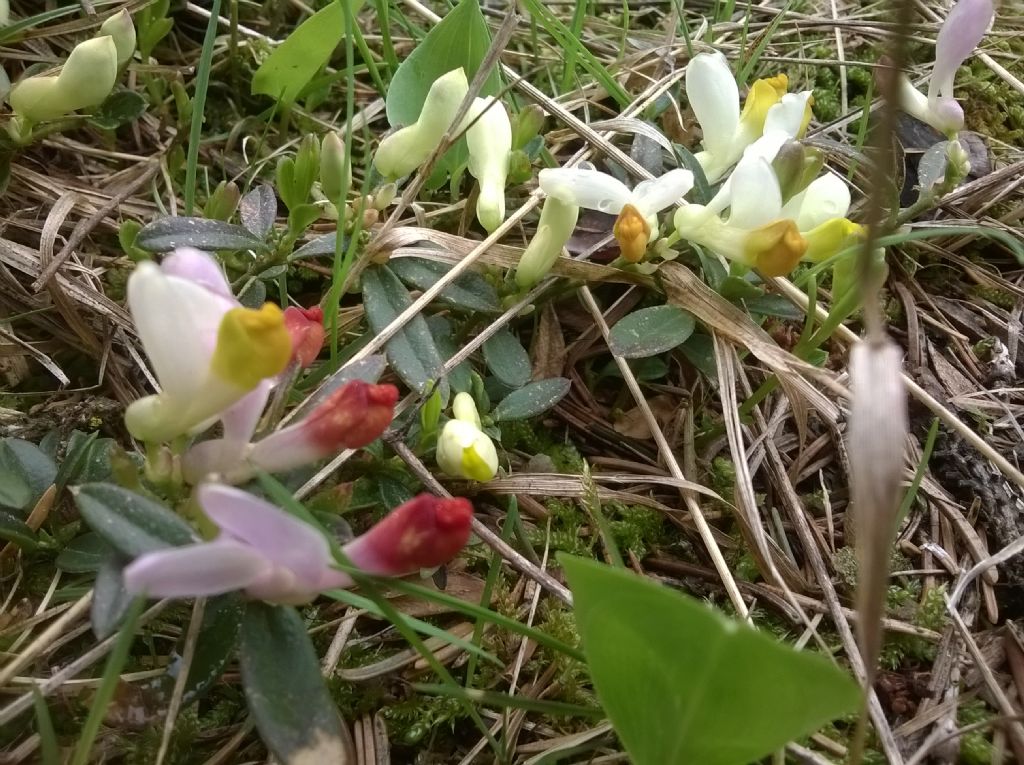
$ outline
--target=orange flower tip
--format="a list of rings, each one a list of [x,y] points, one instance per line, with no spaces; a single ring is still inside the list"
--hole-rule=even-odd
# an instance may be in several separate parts
[[[639,262],[645,255],[651,232],[650,226],[645,218],[636,207],[630,204],[625,204],[613,227],[613,234],[620,246],[622,257],[629,262],[634,263]]]

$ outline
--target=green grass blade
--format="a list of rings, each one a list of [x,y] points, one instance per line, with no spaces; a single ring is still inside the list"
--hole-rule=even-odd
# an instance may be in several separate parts
[[[192,215],[195,203],[195,191],[200,143],[201,143],[206,101],[212,65],[213,52],[220,10],[221,0],[212,0],[209,18],[197,71],[186,166],[186,177],[184,193],[184,211],[186,216]]]

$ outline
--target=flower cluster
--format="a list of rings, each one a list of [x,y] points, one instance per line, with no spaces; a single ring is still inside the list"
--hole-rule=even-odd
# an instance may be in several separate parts
[[[127,298],[136,329],[162,390],[132,403],[125,414],[130,434],[148,444],[150,453],[170,458],[170,470],[150,465],[150,475],[195,484],[199,507],[218,532],[213,541],[143,554],[125,569],[127,590],[159,597],[201,596],[243,588],[250,596],[282,603],[306,602],[322,590],[350,585],[352,579],[334,568],[329,542],[320,530],[231,485],[250,480],[257,471],[282,472],[325,459],[342,450],[363,448],[381,436],[392,421],[399,391],[393,385],[351,380],[326,395],[296,422],[254,441],[257,425],[271,393],[289,366],[308,367],[317,358],[325,338],[321,308],[244,308],[233,295],[221,267],[211,255],[192,248],[179,248],[158,264],[141,262],[128,281]],[[473,508],[464,500],[441,500],[425,495],[406,503],[344,548],[346,559],[368,573],[396,576],[439,565],[453,556],[467,541]],[[193,440],[219,423],[222,433],[212,438]]]

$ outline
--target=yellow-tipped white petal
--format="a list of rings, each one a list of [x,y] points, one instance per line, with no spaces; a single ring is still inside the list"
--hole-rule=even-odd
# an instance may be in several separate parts
[[[478,411],[473,397],[468,392],[460,392],[455,397],[453,401],[452,408],[455,419],[470,423],[478,428],[482,427]]]
[[[610,175],[590,168],[556,168],[541,170],[539,174],[539,186],[547,195],[553,196],[565,203],[610,214],[618,214],[632,198],[631,190],[617,179]]]
[[[738,89],[733,75],[724,56],[718,52],[697,54],[687,66],[685,89],[688,101],[702,130],[704,147],[712,156],[719,157],[729,154],[740,117]]]
[[[489,233],[505,222],[505,202],[504,191],[512,145],[512,127],[504,106],[495,98],[477,98],[470,116],[474,120],[466,135],[469,154],[468,170],[480,183],[480,193],[477,205],[477,218]]]
[[[793,219],[801,232],[809,231],[833,218],[845,218],[849,210],[851,202],[851,194],[846,182],[834,173],[828,172],[812,181],[805,190],[797,194],[783,206],[782,217]]]
[[[794,138],[801,134],[807,114],[808,105],[811,95],[811,90],[798,93],[788,93],[769,109],[765,120],[764,131],[765,135],[775,132],[779,132],[790,138]]]
[[[676,168],[655,179],[644,181],[637,185],[633,191],[633,203],[646,216],[654,214],[676,203],[689,192],[693,185],[693,174],[690,170]]]
[[[458,419],[454,419],[447,422],[438,440],[436,455],[437,462],[444,472],[453,477],[464,478],[479,481],[488,481],[496,475],[498,467],[498,459],[495,447],[490,438],[473,424]]]

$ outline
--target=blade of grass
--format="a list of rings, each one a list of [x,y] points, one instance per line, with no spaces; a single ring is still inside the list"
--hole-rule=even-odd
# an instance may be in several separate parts
[[[140,597],[134,600],[129,608],[115,644],[106,664],[100,684],[92,701],[91,707],[73,756],[72,765],[86,765],[95,739],[117,686],[121,671],[127,659],[134,638],[135,628],[145,603],[145,599]]]
[[[42,765],[60,765],[60,750],[51,716],[44,697],[37,687],[33,686],[33,697],[37,731],[40,737],[40,753]]]
[[[195,203],[195,189],[199,152],[202,135],[206,101],[212,65],[213,52],[221,4],[221,0],[212,0],[208,22],[196,75],[192,116],[186,165],[186,176],[184,194],[184,211],[186,216],[192,215]]]
[[[930,460],[938,433],[940,422],[938,418],[934,418],[930,427],[925,444],[922,450],[922,456],[911,482],[902,501],[898,515],[900,525],[909,512],[922,482]]]

